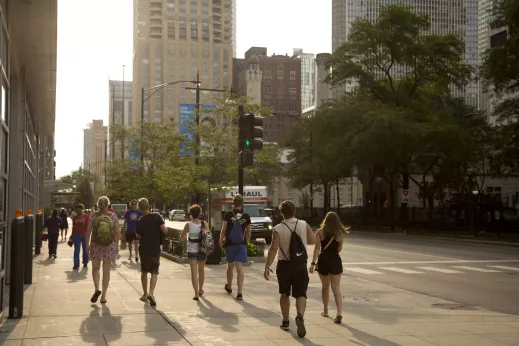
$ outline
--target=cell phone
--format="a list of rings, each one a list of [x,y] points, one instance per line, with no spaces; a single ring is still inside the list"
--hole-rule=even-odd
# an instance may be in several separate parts
[[[117,252],[115,259],[118,260],[121,258],[121,255],[118,253]]]

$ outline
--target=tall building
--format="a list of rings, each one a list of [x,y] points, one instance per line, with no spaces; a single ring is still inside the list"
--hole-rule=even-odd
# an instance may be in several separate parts
[[[301,109],[303,110],[308,108],[314,105],[316,101],[315,98],[316,75],[315,72],[316,67],[315,60],[315,54],[309,53],[304,53],[303,49],[295,48],[293,51],[293,56],[298,57],[301,61]]]
[[[267,48],[253,47],[245,53],[245,59],[234,59],[233,68],[234,82],[233,91],[240,95],[249,97],[253,102],[260,93],[263,105],[273,110],[273,115],[264,119],[264,141],[269,142],[283,143],[287,138],[293,126],[300,122],[301,112],[301,60],[296,57],[285,55],[277,55],[267,56]],[[256,88],[259,79],[253,77],[255,69],[259,69],[261,81],[259,94]],[[259,52],[261,55],[254,54]]]
[[[118,141],[114,141],[113,136],[114,123],[119,126],[131,126],[134,124],[133,113],[133,81],[127,81],[109,80],[109,114],[108,153],[110,160],[122,158],[127,154],[122,152],[122,146]]]
[[[103,185],[104,169],[108,155],[107,151],[108,133],[108,127],[103,125],[103,120],[93,120],[92,123],[88,124],[86,129],[84,129],[84,150],[83,157],[87,159],[83,163],[83,168],[90,172],[94,177],[94,189],[101,188]]]
[[[465,44],[464,62],[475,68],[478,66],[478,0],[352,0],[332,0],[332,49],[335,50],[347,40],[352,23],[358,18],[365,18],[372,22],[376,22],[381,6],[385,5],[398,4],[412,7],[418,13],[424,13],[429,16],[431,25],[429,33],[438,35],[453,34],[459,35]],[[472,81],[463,90],[453,89],[453,95],[457,97],[464,97],[467,103],[474,106],[479,106],[479,87],[478,82]]]
[[[133,113],[134,123],[141,122],[141,87],[147,88],[167,82],[182,81],[196,81],[199,71],[202,88],[230,90],[232,81],[232,60],[235,55],[236,43],[236,0],[134,0],[134,29],[133,96],[134,104],[138,105]],[[179,83],[155,93],[145,104],[143,117],[144,121],[153,121],[159,123],[179,122],[179,104],[195,104],[195,96],[193,91],[184,89],[185,85],[193,87],[192,83]],[[217,99],[222,96],[220,92],[202,91],[200,102],[206,104],[215,104]],[[151,93],[146,93],[145,98]]]

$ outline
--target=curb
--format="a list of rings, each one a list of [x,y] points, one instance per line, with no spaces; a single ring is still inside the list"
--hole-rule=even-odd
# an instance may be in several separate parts
[[[161,256],[176,263],[181,264],[187,264],[188,262],[187,258],[183,257],[180,257],[169,254],[170,253],[161,252]],[[267,258],[265,257],[248,257],[247,261],[248,259],[247,265],[250,265],[256,263],[266,263]],[[226,264],[227,262],[225,257],[222,257],[221,260],[220,264]]]
[[[395,232],[389,233],[385,232],[365,231],[352,231],[352,233],[362,233],[366,234],[377,235],[387,237],[395,237],[406,238],[421,239],[443,241],[450,241],[470,243],[485,245],[505,246],[510,247],[519,247],[519,243],[489,240],[469,239],[451,237],[447,237],[423,236],[419,235],[407,234],[400,232]]]

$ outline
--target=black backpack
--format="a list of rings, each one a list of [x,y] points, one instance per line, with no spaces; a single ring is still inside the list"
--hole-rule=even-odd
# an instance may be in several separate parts
[[[297,264],[306,265],[308,259],[308,255],[306,249],[302,240],[300,236],[296,233],[298,221],[297,220],[294,229],[295,230],[291,230],[289,226],[284,222],[283,223],[291,232],[289,248],[290,257],[289,261],[293,263],[293,264]],[[281,251],[288,261],[288,258],[280,246]]]

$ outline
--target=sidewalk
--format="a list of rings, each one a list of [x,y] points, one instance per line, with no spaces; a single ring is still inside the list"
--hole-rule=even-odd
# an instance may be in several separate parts
[[[91,304],[89,300],[93,292],[90,270],[72,271],[72,250],[64,243],[59,243],[57,260],[46,260],[46,252],[34,260],[34,284],[27,288],[25,294],[25,317],[20,320],[6,320],[0,330],[0,344],[8,346],[19,345],[161,345],[280,345],[284,346],[297,345],[363,345],[384,346],[407,345],[419,346],[434,345],[453,345],[488,346],[519,345],[519,317],[468,307],[453,310],[432,306],[436,304],[453,304],[444,300],[398,289],[345,275],[342,281],[344,316],[342,325],[335,325],[332,320],[319,316],[322,309],[319,278],[312,274],[306,316],[307,338],[301,339],[295,335],[295,321],[291,321],[292,331],[288,333],[279,329],[281,318],[279,314],[277,287],[274,276],[272,282],[266,282],[262,276],[264,266],[260,264],[246,267],[246,278],[243,302],[238,302],[224,292],[225,266],[208,266],[206,273],[205,298],[197,302],[193,301],[189,267],[162,259],[158,284],[156,290],[157,310],[139,300],[141,293],[139,265],[128,261],[126,251],[121,252],[122,259],[113,267],[106,305]],[[334,313],[333,298],[330,303],[330,313]]]

